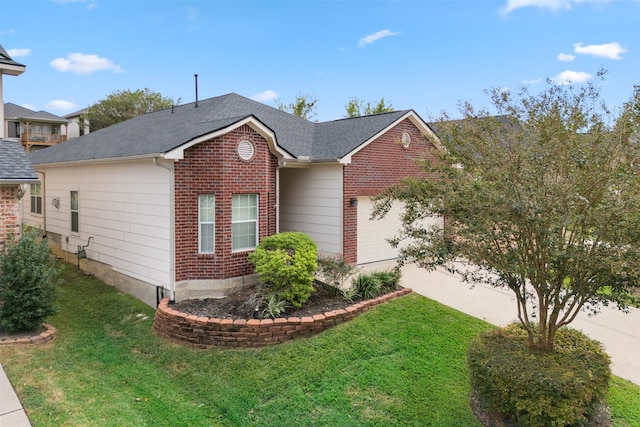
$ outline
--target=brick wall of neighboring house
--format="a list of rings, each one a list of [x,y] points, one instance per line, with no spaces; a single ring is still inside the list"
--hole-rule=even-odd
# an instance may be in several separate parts
[[[233,194],[258,194],[259,211],[258,216],[259,240],[275,233],[276,225],[276,180],[277,158],[270,153],[266,140],[249,126],[245,125],[229,133],[185,150],[184,159],[177,162],[175,166],[175,191],[176,281],[188,280],[211,279],[217,280],[241,276],[253,273],[253,267],[247,262],[248,251],[232,252],[231,231],[231,210]],[[215,254],[198,254],[198,196],[202,194],[213,194],[215,198]],[[238,144],[245,139],[253,143],[255,150],[253,158],[247,162],[240,159],[237,153]]]
[[[20,232],[19,213],[19,201],[17,195],[18,188],[15,186],[2,186],[0,189],[0,245],[3,246],[8,235],[12,234],[16,235]]]
[[[344,214],[343,227],[344,257],[346,262],[353,264],[357,262],[357,206],[350,206],[350,199],[360,196],[374,196],[386,188],[398,182],[401,178],[410,176],[415,177],[425,174],[416,165],[415,160],[426,157],[434,160],[433,150],[437,149],[424,138],[419,129],[407,118],[352,156],[352,163],[345,166],[343,177],[343,208]],[[401,142],[402,134],[406,132],[411,136],[411,144],[405,149]]]

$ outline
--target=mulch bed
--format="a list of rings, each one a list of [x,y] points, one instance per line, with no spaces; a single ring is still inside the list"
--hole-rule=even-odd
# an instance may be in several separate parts
[[[247,286],[234,292],[223,298],[190,299],[178,302],[172,308],[178,311],[200,317],[228,319],[252,319],[257,306],[260,319],[266,316],[261,315],[265,305],[261,302],[265,292],[264,285],[257,285]],[[340,292],[334,288],[317,282],[314,291],[307,302],[300,308],[288,307],[281,317],[303,317],[346,308],[358,302],[360,300],[346,301]]]

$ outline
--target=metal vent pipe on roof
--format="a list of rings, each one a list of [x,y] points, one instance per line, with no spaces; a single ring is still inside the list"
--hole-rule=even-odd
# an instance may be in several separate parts
[[[198,100],[198,74],[194,74],[195,80],[195,108],[197,108],[199,107]]]

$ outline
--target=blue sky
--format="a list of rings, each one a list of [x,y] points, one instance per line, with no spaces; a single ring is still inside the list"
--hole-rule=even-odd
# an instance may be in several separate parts
[[[397,109],[413,109],[427,121],[445,111],[456,114],[458,101],[470,101],[481,108],[490,104],[484,90],[496,87],[515,90],[524,85],[535,92],[544,88],[547,77],[561,83],[569,79],[576,84],[593,78],[600,68],[609,71],[601,91],[610,107],[620,106],[631,97],[634,85],[640,85],[640,0],[453,0],[325,1],[113,0],[2,0],[0,7],[0,43],[15,60],[26,65],[26,72],[19,77],[4,76],[4,101],[61,115],[84,108],[119,90],[149,89],[185,103],[195,101],[194,74],[198,74],[199,99],[235,92],[276,107],[278,100],[288,104],[300,93],[319,99],[316,120],[323,121],[344,117],[347,102],[352,96],[373,103],[383,97]]]

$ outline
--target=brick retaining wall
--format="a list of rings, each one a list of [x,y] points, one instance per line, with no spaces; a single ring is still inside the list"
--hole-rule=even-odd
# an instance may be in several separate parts
[[[360,302],[344,309],[331,311],[309,317],[296,317],[269,319],[226,319],[199,317],[174,310],[170,307],[168,297],[162,300],[157,309],[153,325],[155,333],[174,342],[204,349],[214,347],[261,347],[278,344],[297,338],[312,336],[331,327],[350,320],[372,307],[412,292],[411,288],[404,288],[397,291],[372,299]]]
[[[25,344],[45,344],[55,339],[57,331],[54,327],[48,324],[43,324],[44,331],[33,335],[23,334],[18,338],[8,338],[0,339],[0,346],[6,345]]]

